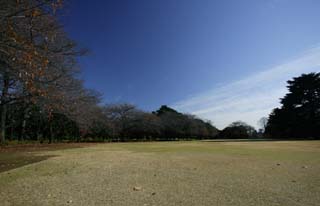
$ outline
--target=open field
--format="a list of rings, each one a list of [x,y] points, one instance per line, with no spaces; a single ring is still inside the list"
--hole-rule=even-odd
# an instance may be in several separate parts
[[[85,205],[137,205],[141,206],[162,205],[215,205],[219,206],[236,205],[244,206],[253,205],[286,205],[290,206],[301,205],[319,205],[320,199],[320,141],[288,141],[245,142],[165,142],[143,143],[120,143],[87,145],[83,147],[63,148],[35,150],[28,149],[0,151],[0,204],[5,206],[10,205]]]

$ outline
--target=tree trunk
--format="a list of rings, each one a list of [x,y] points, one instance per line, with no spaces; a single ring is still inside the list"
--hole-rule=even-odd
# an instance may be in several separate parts
[[[27,119],[29,118],[29,114],[30,108],[28,105],[26,105],[24,110],[23,117],[22,126],[21,135],[21,139],[22,141],[25,140],[26,134],[26,129]]]
[[[36,137],[38,142],[42,143],[41,130],[40,122],[39,121],[37,128],[37,132],[36,133],[37,137]]]
[[[6,138],[5,140],[6,125],[7,107],[7,99],[9,87],[9,78],[7,73],[5,72],[3,76],[3,86],[1,100],[0,107],[1,105],[1,117],[0,122],[1,120],[0,138],[1,144],[5,144]]]
[[[49,140],[49,144],[53,143],[53,130],[52,123],[50,120],[49,125],[50,135]]]
[[[6,139],[5,138],[6,124],[6,120],[7,106],[8,105],[4,104],[2,105],[1,106],[1,134],[0,132],[1,140],[1,144],[5,144]]]
[[[24,118],[22,122],[22,126],[21,137],[21,141],[24,141],[25,139],[25,135],[26,121],[28,121]]]

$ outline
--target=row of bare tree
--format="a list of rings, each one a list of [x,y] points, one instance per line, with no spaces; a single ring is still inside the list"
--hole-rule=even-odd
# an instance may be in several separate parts
[[[159,110],[151,113],[140,110],[134,106],[129,104],[116,104],[114,105],[108,105],[101,107],[102,111],[102,118],[93,124],[93,128],[90,128],[87,134],[88,137],[99,137],[104,141],[137,141],[170,140],[174,140],[203,139],[214,138],[218,133],[218,129],[213,126],[209,121],[204,121],[194,116],[180,113],[166,106],[161,106]]]
[[[38,105],[30,104],[27,113],[18,105],[11,105],[7,113],[8,117],[6,123],[7,127],[6,131],[8,139],[23,141],[22,140],[43,142],[46,141],[110,141],[144,141],[169,140],[210,139],[216,137],[219,131],[209,122],[204,121],[194,116],[180,113],[166,106],[162,106],[159,110],[151,113],[137,109],[134,105],[128,104],[116,104],[101,106],[94,106],[94,110],[90,112],[86,112],[86,117],[80,116],[73,119],[66,114],[59,112],[52,113],[51,118],[48,117]]]

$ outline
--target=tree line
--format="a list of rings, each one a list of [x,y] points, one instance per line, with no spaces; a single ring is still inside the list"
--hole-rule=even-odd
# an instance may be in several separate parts
[[[137,109],[134,105],[128,104],[113,104],[101,107],[102,111],[102,118],[90,127],[88,133],[85,135],[89,138],[102,138],[101,141],[143,141],[166,140],[180,140],[203,139],[210,139],[215,137],[218,133],[218,129],[213,126],[209,121],[204,121],[192,115],[180,113],[169,107],[164,105],[160,107],[157,111],[151,112],[147,112]]]

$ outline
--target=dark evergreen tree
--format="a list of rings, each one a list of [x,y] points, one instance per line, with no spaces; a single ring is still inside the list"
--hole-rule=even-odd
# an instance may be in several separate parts
[[[269,120],[266,129],[266,134],[274,138],[320,138],[320,73],[311,73],[307,74],[303,74],[300,76],[288,81],[288,86],[289,93],[285,95],[285,97],[281,99],[282,106],[273,110],[269,117]]]

